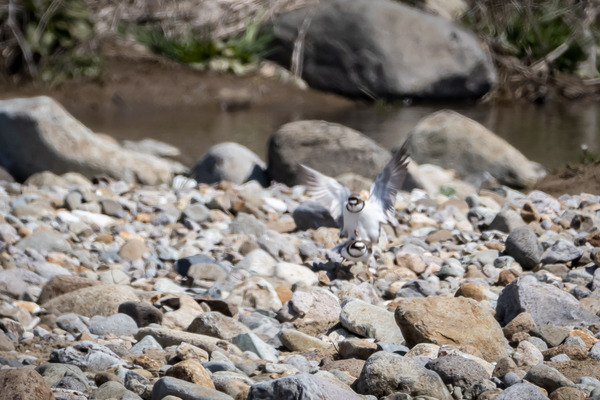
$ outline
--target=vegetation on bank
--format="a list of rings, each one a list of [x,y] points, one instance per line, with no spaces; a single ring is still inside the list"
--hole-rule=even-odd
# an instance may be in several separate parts
[[[245,29],[224,39],[216,38],[211,38],[209,30],[195,31],[183,34],[168,34],[159,26],[124,28],[120,31],[132,33],[138,41],[146,46],[153,52],[179,62],[189,64],[196,68],[201,69],[211,68],[236,73],[242,73],[246,70],[245,65],[256,64],[268,54],[270,44],[273,38],[272,32],[261,30],[261,17],[246,22]]]
[[[596,22],[600,7],[586,0],[471,0],[459,21],[480,36],[488,45],[499,74],[499,84],[483,100],[513,99],[520,98],[530,101],[544,101],[549,95],[576,98],[600,93],[600,81],[596,56],[600,35]],[[45,82],[56,83],[73,78],[97,78],[101,76],[102,59],[94,28],[94,20],[85,0],[9,0],[0,10],[0,75],[14,80],[31,78]],[[164,28],[160,20],[153,20],[116,23],[118,34],[134,38],[155,53],[200,69],[206,68],[242,73],[267,55],[272,35],[260,29],[263,18],[256,17],[239,22],[242,30],[228,37],[214,38],[210,27],[175,32]],[[412,5],[425,8],[427,0],[403,0]]]
[[[596,21],[600,15],[600,4],[585,0],[473,0],[460,21],[475,32],[487,43],[499,74],[499,84],[485,97],[495,100],[522,98],[534,102],[542,102],[550,95],[572,99],[600,94],[597,53],[600,42],[600,32]]]

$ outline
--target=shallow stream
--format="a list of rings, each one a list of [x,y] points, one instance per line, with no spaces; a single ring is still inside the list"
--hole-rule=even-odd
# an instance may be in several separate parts
[[[385,147],[391,148],[398,144],[422,118],[440,109],[452,109],[481,123],[516,147],[530,159],[538,162],[550,169],[581,161],[581,144],[586,144],[591,152],[600,153],[600,105],[596,103],[573,103],[538,105],[524,104],[497,106],[459,103],[448,104],[397,106],[387,106],[359,104],[343,111],[328,111],[326,106],[319,112],[306,113],[303,109],[296,110],[250,109],[231,112],[200,111],[192,108],[165,112],[153,110],[130,110],[99,113],[70,111],[86,125],[96,132],[106,133],[120,140],[139,140],[150,137],[172,144],[182,150],[182,161],[190,166],[212,145],[225,141],[234,141],[249,147],[265,160],[268,138],[277,128],[287,122],[303,119],[320,119],[340,123],[363,132]]]

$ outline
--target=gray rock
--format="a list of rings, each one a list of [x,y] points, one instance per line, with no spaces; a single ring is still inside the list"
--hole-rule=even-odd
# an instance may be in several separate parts
[[[486,229],[493,230],[497,230],[503,232],[509,233],[516,229],[523,227],[526,225],[521,216],[515,211],[511,209],[507,209],[499,212],[494,218]]]
[[[4,223],[0,223],[0,241],[1,241],[8,244],[13,244],[17,242],[20,238],[15,228],[9,224]]]
[[[363,398],[351,390],[344,388],[318,376],[302,373],[295,375],[263,382],[257,383],[251,386],[247,400],[266,400],[289,399],[299,400],[322,399],[337,399],[358,400]]]
[[[264,186],[268,186],[269,180],[266,171],[265,163],[254,153],[244,146],[237,143],[228,142],[224,142],[211,147],[202,157],[193,168],[190,175],[197,181],[203,183],[214,183],[224,180],[237,184],[241,184],[248,181],[255,180]]]
[[[265,224],[253,215],[240,212],[233,220],[231,223],[230,228],[231,233],[236,234],[242,234],[253,235],[257,237],[263,234],[267,229]]]
[[[131,276],[119,269],[108,269],[110,270],[102,271],[99,275],[99,280],[104,283],[113,284],[120,284],[125,285],[129,284],[131,280]]]
[[[89,332],[89,329],[87,325],[83,320],[83,317],[77,314],[73,313],[67,313],[62,315],[61,315],[56,318],[56,325],[62,329],[74,335],[78,335],[84,332]]]
[[[33,249],[39,252],[59,252],[66,253],[71,251],[71,246],[67,240],[59,232],[44,230],[37,230],[17,243],[16,246],[19,250]]]
[[[190,332],[211,336],[226,340],[230,340],[235,336],[241,333],[248,333],[251,331],[246,326],[237,320],[226,316],[219,312],[205,312],[195,318],[186,330]]]
[[[138,327],[144,327],[154,323],[161,324],[163,318],[163,314],[159,309],[148,303],[139,301],[128,301],[120,304],[118,307],[118,312],[130,316],[135,322]]]
[[[278,46],[273,57],[288,65],[299,30],[305,20],[309,22],[303,49],[303,78],[313,87],[355,97],[413,97],[437,99],[452,98],[470,98],[482,96],[496,79],[494,68],[486,52],[482,50],[475,36],[446,19],[395,2],[362,0],[344,1],[336,0],[286,13],[275,18],[274,31]],[[334,20],[343,22],[333,24]]]
[[[529,312],[538,327],[549,324],[554,325],[593,324],[600,323],[600,318],[583,308],[577,299],[570,294],[552,285],[539,282],[533,275],[525,275],[513,281],[502,290],[498,299],[496,309],[496,318],[504,326],[520,313],[524,311]]]
[[[112,334],[116,336],[132,336],[138,331],[138,327],[134,319],[126,314],[118,313],[108,317],[96,316],[91,319],[89,329],[91,333],[98,335],[105,335]]]
[[[116,200],[112,198],[100,198],[99,201],[103,214],[111,216],[118,218],[122,218],[126,217],[126,213],[121,204]]]
[[[529,383],[517,383],[504,390],[504,391],[494,398],[494,400],[512,400],[517,399],[540,400],[548,400],[550,399],[546,396],[535,386]]]
[[[144,354],[146,349],[151,348],[158,349],[162,349],[162,346],[158,343],[154,337],[147,335],[140,340],[131,348],[129,352],[133,354]]]
[[[30,285],[41,285],[46,280],[34,272],[21,268],[15,268],[6,270],[0,271],[0,292],[15,298],[20,296],[26,292]]]
[[[373,180],[390,159],[391,154],[369,138],[358,132],[342,125],[320,121],[297,121],[283,125],[270,138],[268,151],[269,155],[269,173],[273,179],[291,186],[298,184],[297,176],[299,163],[304,164],[326,175],[335,177],[347,172],[353,172]]]
[[[555,198],[548,194],[538,190],[534,190],[529,193],[527,197],[532,203],[540,213],[546,213],[559,212],[561,208],[560,202]]]
[[[530,185],[543,175],[541,167],[535,163],[529,161],[526,157],[504,140],[478,123],[453,111],[443,110],[426,117],[417,124],[411,132],[409,153],[414,160],[419,163],[432,163],[448,169],[454,169],[460,174],[467,177],[471,176],[475,179],[485,172],[489,173],[500,182],[507,185],[521,187]],[[517,227],[512,225],[507,226],[512,229]],[[463,143],[470,143],[466,147]]]
[[[79,382],[79,387],[83,387],[83,392],[87,390],[88,386],[88,381],[86,375],[82,372],[80,368],[74,365],[54,363],[45,363],[47,364],[42,364],[35,368],[35,369],[44,379],[49,385],[53,387],[61,382],[65,378],[70,378],[71,380],[75,380]],[[60,385],[57,387],[65,387]],[[77,388],[72,390],[78,390]]]
[[[284,311],[292,320],[297,329],[305,333],[315,336],[319,333],[326,331],[339,321],[341,309],[338,298],[330,292],[321,288],[314,288],[310,291],[305,291],[299,290],[294,292],[291,299],[280,311],[280,318]]]
[[[575,384],[556,369],[541,363],[539,363],[531,368],[524,377],[524,379],[532,383],[545,389],[550,393],[559,388],[565,386],[572,386]]]
[[[120,357],[105,346],[100,345],[90,341],[81,341],[65,348],[53,350],[49,358],[51,362],[56,362],[70,364],[92,371],[99,371],[106,370],[112,367],[125,364]]]
[[[124,400],[137,399],[142,400],[142,398],[135,393],[126,389],[124,385],[119,382],[113,381],[108,381],[103,384],[91,393],[90,400],[106,400],[111,399]]]
[[[35,261],[31,264],[36,273],[41,276],[45,279],[50,279],[55,276],[60,275],[71,275],[71,272],[67,269],[57,264],[43,261]]]
[[[200,203],[189,204],[182,212],[182,217],[186,218],[197,223],[201,223],[205,221],[209,218],[210,214],[210,210],[204,205]]]
[[[24,180],[35,172],[49,170],[58,174],[73,171],[77,171],[88,177],[104,174],[130,182],[137,180],[146,184],[156,184],[168,181],[175,172],[183,172],[185,168],[179,164],[149,155],[126,150],[114,142],[92,132],[69,114],[51,98],[44,96],[39,97],[6,100],[0,101],[0,158],[2,165],[18,180]]]
[[[445,384],[449,384],[466,388],[480,381],[491,378],[488,372],[478,362],[456,355],[447,355],[428,362],[425,367],[435,372],[441,377]]]
[[[296,225],[297,229],[301,230],[316,229],[322,226],[325,227],[332,227],[336,228],[339,227],[336,221],[331,216],[328,210],[320,204],[315,202],[307,202],[299,205],[293,212],[293,218]]]
[[[528,270],[532,269],[539,264],[543,250],[542,246],[538,241],[535,233],[527,227],[521,227],[511,231],[505,242],[505,253],[515,259],[524,269]]]
[[[342,303],[342,310],[340,314],[340,321],[343,326],[350,331],[365,337],[373,338],[379,341],[386,341],[398,343],[403,343],[404,339],[401,331],[395,321],[394,314],[381,307],[370,304],[360,300],[351,299]]]
[[[588,357],[592,358],[596,360],[600,360],[600,342],[596,342],[591,348],[589,351],[588,356]]]
[[[232,342],[239,347],[242,351],[249,351],[253,352],[258,355],[261,359],[266,360],[273,362],[278,362],[278,351],[272,346],[266,343],[256,335],[250,332],[251,333],[242,333],[237,335],[232,338]]]
[[[567,263],[566,262],[578,259],[583,255],[583,251],[571,242],[564,239],[559,239],[552,244],[549,248],[545,250],[541,257],[541,264]]]
[[[555,347],[562,343],[569,335],[571,328],[570,326],[559,326],[550,324],[548,325],[543,325],[539,326],[538,331],[539,336],[551,347]]]
[[[151,400],[162,400],[167,396],[175,396],[185,400],[190,400],[194,399],[203,400],[234,400],[231,396],[210,388],[192,383],[176,378],[166,376],[157,380],[153,387],[152,391]]]
[[[284,360],[284,363],[294,366],[297,369],[302,372],[309,373],[315,369],[314,361],[310,361],[305,357],[299,354],[295,354],[288,357]]]
[[[514,372],[507,372],[502,378],[502,382],[506,385],[504,386],[509,387],[519,383],[522,383],[522,379],[519,375]]]
[[[382,397],[397,392],[407,393],[412,396],[428,396],[442,400],[451,400],[451,396],[439,375],[423,367],[410,357],[405,357],[394,353],[378,352],[368,358],[355,385],[358,393],[374,395],[378,397]]]
[[[283,346],[279,336],[280,328],[280,323],[275,319],[259,313],[255,312],[247,315],[240,313],[239,318],[240,322],[241,322],[252,330],[252,332],[259,336],[262,340],[276,348]]]

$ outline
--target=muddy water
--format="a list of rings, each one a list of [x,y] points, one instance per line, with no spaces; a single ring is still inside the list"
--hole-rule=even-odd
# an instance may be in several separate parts
[[[588,145],[589,150],[600,154],[600,105],[593,103],[569,103],[549,105],[516,105],[490,106],[471,104],[440,104],[436,105],[380,106],[359,104],[343,111],[330,112],[326,109],[316,112],[305,112],[301,109],[295,110],[252,109],[233,112],[202,112],[197,109],[116,111],[101,113],[80,112],[76,110],[69,110],[93,131],[106,133],[120,140],[140,140],[146,137],[156,138],[178,147],[183,151],[181,161],[190,166],[212,145],[224,141],[234,141],[247,146],[265,159],[268,138],[278,127],[287,122],[303,119],[322,119],[343,124],[363,132],[385,147],[391,148],[401,141],[420,119],[440,109],[452,109],[481,123],[516,147],[530,159],[538,162],[551,169],[580,160],[582,143]]]

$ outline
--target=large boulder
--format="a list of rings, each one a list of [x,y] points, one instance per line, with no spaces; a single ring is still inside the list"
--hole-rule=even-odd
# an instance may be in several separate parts
[[[269,182],[266,172],[266,165],[258,156],[246,147],[240,144],[231,142],[225,142],[213,146],[205,153],[193,168],[191,176],[198,182],[211,184],[224,180],[229,181],[235,184],[240,184],[252,180],[256,180],[264,186],[267,186]]]
[[[501,183],[509,186],[518,187],[530,186],[537,180],[545,175],[543,168],[538,164],[529,160],[521,153],[507,142],[477,122],[456,112],[448,110],[441,110],[426,117],[417,124],[410,133],[410,140],[409,153],[414,160],[419,163],[430,163],[455,170],[469,181],[474,182],[482,182],[487,172]]]
[[[145,184],[156,184],[169,181],[174,174],[183,171],[184,167],[177,163],[147,154],[126,150],[115,142],[93,132],[70,115],[59,103],[45,96],[30,98],[23,98],[0,101],[0,165],[8,170],[15,179],[23,181],[34,173],[47,170],[60,174],[72,171],[76,171],[88,177],[101,174],[105,174],[114,178],[131,182],[138,181]]]
[[[322,121],[297,121],[283,125],[270,137],[268,152],[269,163],[268,170],[271,178],[291,186],[299,183],[296,178],[299,163],[304,164],[326,175],[336,177],[349,171],[371,179],[375,178],[391,158],[390,152],[378,145],[373,140],[354,130],[339,124]]]
[[[480,350],[485,360],[489,362],[495,362],[500,359],[507,356],[503,333],[498,323],[494,318],[491,310],[481,303],[469,298],[456,297],[451,298],[436,296],[425,298],[400,298],[395,313],[396,322],[400,328],[408,346],[412,347],[420,343],[433,343],[439,345],[472,346]]]
[[[399,392],[408,394],[413,397],[422,396],[428,396],[435,399],[448,400],[452,398],[442,380],[438,374],[426,368],[410,357],[405,357],[395,353],[381,351],[375,353],[368,358],[355,385],[357,393],[373,395],[379,398]]]
[[[552,285],[538,281],[534,275],[525,275],[513,281],[502,290],[498,299],[496,309],[496,317],[502,326],[506,325],[521,312],[529,312],[537,326],[548,325],[570,326],[583,324],[588,325],[600,323],[600,317],[586,310],[573,295]]]
[[[412,97],[436,99],[455,98],[475,98],[484,95],[496,80],[496,73],[489,56],[472,33],[443,18],[428,14],[400,3],[386,0],[332,0],[283,14],[274,19],[273,29],[277,43],[273,58],[288,65],[297,42],[303,44],[303,78],[313,87],[355,97]]]

